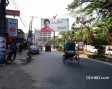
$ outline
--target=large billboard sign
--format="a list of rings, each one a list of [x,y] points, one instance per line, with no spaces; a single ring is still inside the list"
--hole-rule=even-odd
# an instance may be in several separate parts
[[[7,30],[8,36],[17,36],[18,26],[18,20],[17,19],[7,18]]]
[[[41,20],[41,31],[44,32],[50,32],[57,31],[55,32],[65,31],[69,31],[69,19],[65,19],[64,17],[64,19],[60,18],[55,19],[43,18]]]

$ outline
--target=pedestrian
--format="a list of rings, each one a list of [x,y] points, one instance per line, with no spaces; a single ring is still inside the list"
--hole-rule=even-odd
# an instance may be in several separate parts
[[[43,48],[40,44],[41,52]]]
[[[10,50],[10,45],[9,43],[7,49]]]
[[[19,53],[22,53],[23,47],[21,43],[19,46]]]
[[[9,53],[7,59],[7,60],[14,61],[16,57],[17,49],[17,47],[15,43],[12,43],[10,47]],[[13,59],[11,59],[12,57],[13,55]]]

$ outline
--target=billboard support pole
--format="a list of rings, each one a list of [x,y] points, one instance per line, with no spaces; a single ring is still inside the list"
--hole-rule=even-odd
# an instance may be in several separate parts
[[[53,48],[55,48],[55,30],[54,33],[54,39]]]
[[[6,8],[6,0],[1,0],[0,5],[0,13],[1,11],[0,16],[0,64],[4,64],[6,60],[6,35],[7,37],[6,28],[6,12],[5,14]]]

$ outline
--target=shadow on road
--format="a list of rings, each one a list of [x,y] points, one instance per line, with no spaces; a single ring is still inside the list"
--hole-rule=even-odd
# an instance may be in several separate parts
[[[75,66],[75,68],[78,67],[78,68],[83,67],[79,62],[79,64],[75,64],[77,63],[67,61],[66,64],[68,67],[74,68]]]

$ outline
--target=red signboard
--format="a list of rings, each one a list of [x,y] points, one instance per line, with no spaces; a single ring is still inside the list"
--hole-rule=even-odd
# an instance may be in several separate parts
[[[20,11],[14,10],[6,10],[6,15],[16,16],[20,16]]]

